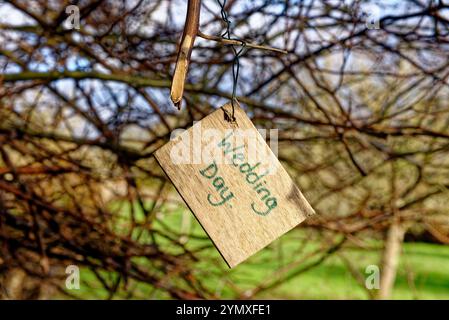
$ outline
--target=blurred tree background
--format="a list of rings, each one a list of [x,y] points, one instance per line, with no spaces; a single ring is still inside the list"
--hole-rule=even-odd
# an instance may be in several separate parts
[[[372,0],[230,0],[225,4],[232,23],[233,35],[246,41],[288,50],[287,54],[250,49],[242,57],[237,97],[258,128],[279,128],[279,157],[318,214],[236,268],[230,271],[156,163],[152,153],[169,139],[172,129],[188,127],[229,100],[232,87],[232,49],[220,42],[196,38],[181,112],[170,103],[170,86],[186,9],[186,0],[0,0],[0,298],[115,298],[119,299],[194,298],[449,298],[449,191],[449,1],[441,0],[376,1]],[[207,35],[220,36],[225,29],[217,0],[202,0],[200,30]],[[81,274],[80,290],[69,290],[65,283],[68,265],[80,266]],[[368,289],[366,267],[376,264],[381,270],[380,289]],[[70,5],[79,7],[80,29],[72,28],[65,8]]]

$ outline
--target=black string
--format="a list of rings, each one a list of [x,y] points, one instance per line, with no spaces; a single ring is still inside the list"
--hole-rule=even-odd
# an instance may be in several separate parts
[[[233,82],[233,86],[231,103],[232,109],[232,114],[228,120],[235,122],[235,118],[234,113],[235,109],[234,107],[234,103],[236,100],[236,93],[239,74],[240,68],[240,64],[239,57],[243,54],[246,44],[243,40],[235,38],[231,38],[231,22],[228,17],[228,15],[225,9],[226,3],[227,0],[222,1],[218,0],[217,1],[221,9],[221,15],[222,19],[226,24],[226,28],[225,32],[221,36],[222,38],[230,40],[238,41],[242,44],[239,50],[236,49],[234,45],[230,45],[232,49],[234,56],[232,68]]]

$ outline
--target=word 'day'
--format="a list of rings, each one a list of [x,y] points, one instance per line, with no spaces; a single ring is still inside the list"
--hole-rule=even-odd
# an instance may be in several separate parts
[[[224,120],[224,112],[231,112],[231,104],[226,104],[174,138],[155,152],[155,157],[186,203],[207,233],[229,266],[233,267],[261,249],[300,223],[308,216],[315,213],[258,131],[240,107],[235,103],[236,124]]]

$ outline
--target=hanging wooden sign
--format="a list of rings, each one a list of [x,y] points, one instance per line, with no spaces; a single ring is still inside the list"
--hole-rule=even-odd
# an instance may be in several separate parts
[[[236,123],[225,121],[223,115],[231,113],[231,104],[229,103],[204,118],[160,148],[155,153],[156,159],[179,193],[211,239],[227,263],[232,268],[302,222],[308,216],[313,215],[314,211],[295,184],[244,111],[235,103],[235,113]]]

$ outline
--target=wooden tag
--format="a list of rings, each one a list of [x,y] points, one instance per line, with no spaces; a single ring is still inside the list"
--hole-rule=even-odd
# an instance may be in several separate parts
[[[204,118],[160,148],[155,153],[156,159],[209,236],[231,269],[300,223],[308,216],[313,215],[314,211],[278,160],[254,125],[241,108],[235,103],[236,124],[224,120],[225,111],[231,114],[231,107],[229,103]]]

